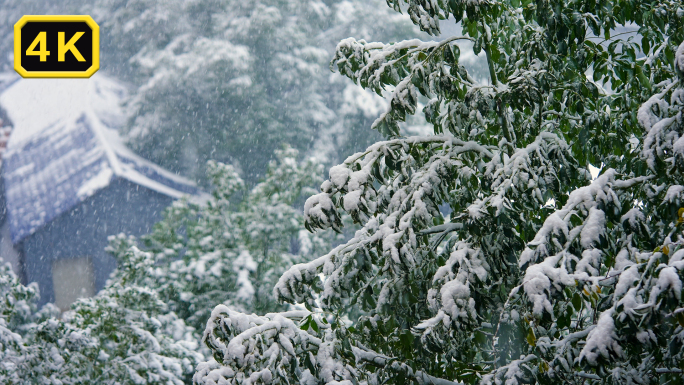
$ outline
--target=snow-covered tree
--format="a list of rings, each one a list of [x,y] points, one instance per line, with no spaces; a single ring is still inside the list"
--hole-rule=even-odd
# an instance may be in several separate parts
[[[27,326],[31,324],[35,308],[35,300],[38,294],[35,286],[24,287],[15,275],[10,264],[5,264],[0,258],[0,307],[0,382],[4,384],[17,384],[20,378],[17,372],[22,365],[26,351],[22,335],[26,332]]]
[[[155,255],[155,266],[145,275],[140,275],[137,284],[158,292],[161,297],[176,314],[199,331],[203,331],[214,305],[222,303],[240,311],[260,313],[285,309],[274,300],[272,289],[283,272],[294,264],[310,260],[327,249],[336,238],[333,233],[313,235],[303,230],[304,220],[302,212],[294,207],[314,191],[313,187],[321,181],[322,165],[311,158],[297,162],[297,150],[287,147],[276,152],[276,160],[272,161],[263,180],[251,189],[247,190],[242,180],[232,166],[209,161],[208,173],[213,185],[212,196],[206,202],[196,203],[179,200],[166,210],[163,220],[156,224],[152,232],[141,239],[141,246]],[[130,255],[129,248],[139,243],[135,239],[120,235],[111,239],[110,250],[120,261]]]
[[[197,384],[453,384],[461,382],[473,384],[638,384],[683,382],[684,309],[681,302],[684,265],[684,11],[681,1],[661,1],[395,0],[386,2],[397,10],[405,10],[422,30],[435,36],[448,16],[461,23],[464,34],[435,42],[412,40],[392,44],[372,43],[351,38],[340,41],[332,66],[362,86],[377,92],[391,91],[388,108],[372,126],[388,137],[330,169],[329,178],[304,206],[308,229],[340,229],[340,213],[347,212],[361,227],[351,239],[311,262],[294,266],[281,277],[274,291],[278,300],[306,304],[308,311],[248,315],[219,304],[214,310],[203,336],[214,357],[199,367],[194,379]],[[459,40],[470,40],[475,54],[485,51],[489,80],[479,84],[460,63]],[[401,137],[398,124],[417,111],[419,96],[429,100],[422,113],[434,127],[434,135]],[[634,25],[639,36],[614,35],[616,27]],[[603,166],[593,179],[588,164]],[[348,320],[349,308],[363,313]]]
[[[103,291],[93,298],[79,300],[60,318],[56,307],[50,304],[36,312],[37,289],[34,285],[22,286],[9,265],[3,266],[0,272],[0,378],[1,384],[112,384],[119,383],[180,385],[189,382],[195,366],[202,359],[194,331],[167,309],[156,293],[146,288],[132,284],[139,275],[147,274],[153,263],[152,255],[130,248],[125,265],[121,265]]]
[[[188,382],[189,374],[202,356],[198,351],[198,346],[193,329],[176,316],[153,290],[136,284],[140,276],[149,274],[154,262],[153,255],[133,248],[102,291],[95,297],[78,300],[60,322],[49,320],[39,325],[35,343],[45,347],[50,346],[49,357],[59,365],[57,378],[69,378],[63,383],[88,384],[117,383],[156,384],[182,384]],[[56,350],[64,362],[54,356]]]
[[[235,165],[250,185],[256,183],[263,174],[273,153],[283,141],[302,151],[309,149],[314,141],[323,141],[320,148],[333,141],[346,142],[357,150],[368,143],[369,131],[361,131],[353,138],[329,128],[344,119],[367,122],[368,118],[357,101],[365,96],[351,93],[344,99],[341,90],[352,85],[340,76],[332,76],[327,62],[338,40],[351,35],[378,38],[397,37],[406,38],[417,31],[408,20],[378,5],[382,0],[349,0],[338,2],[327,0],[258,0],[254,1],[178,0],[101,0],[84,8],[84,12],[92,14],[103,27],[103,62],[106,70],[131,83],[134,89],[128,102],[129,122],[125,129],[131,147],[143,155],[172,170],[203,179],[203,165],[210,159]],[[364,23],[358,23],[360,14],[367,18]]]

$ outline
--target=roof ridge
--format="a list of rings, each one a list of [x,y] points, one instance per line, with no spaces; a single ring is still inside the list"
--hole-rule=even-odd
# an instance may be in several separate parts
[[[91,121],[90,128],[103,148],[106,154],[114,175],[121,177],[123,175],[121,164],[114,150],[104,136],[104,134],[101,130],[104,125],[96,115],[92,109],[92,106],[89,105],[84,113],[87,119]]]

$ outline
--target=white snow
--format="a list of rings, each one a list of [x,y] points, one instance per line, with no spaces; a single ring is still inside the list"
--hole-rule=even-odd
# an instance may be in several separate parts
[[[679,198],[679,197],[684,190],[684,186],[678,185],[673,185],[669,187],[667,192],[663,200],[663,202],[672,203],[674,203],[677,198]]]
[[[683,260],[684,258],[684,248],[677,251],[671,256],[669,261],[668,264],[672,266],[673,266],[675,262],[679,262]]]
[[[529,299],[533,304],[533,314],[541,316],[545,310],[553,315],[553,309],[548,295],[554,288],[558,290],[562,289],[559,284],[570,286],[575,285],[575,278],[569,275],[562,260],[563,253],[555,256],[547,257],[543,262],[531,266],[527,268],[523,282],[523,288]]]
[[[654,108],[655,110],[662,111],[667,108],[666,102],[662,99],[665,93],[660,93],[652,96],[643,104],[639,108],[637,114],[637,120],[648,132],[652,127],[660,118],[653,113]]]
[[[622,356],[623,351],[619,343],[618,338],[615,332],[615,326],[613,318],[614,309],[611,308],[602,313],[595,328],[591,330],[587,338],[586,343],[580,354],[580,359],[586,359],[589,364],[596,365],[599,357],[609,358],[611,352],[618,356]]]
[[[89,180],[84,184],[80,187],[77,193],[79,197],[84,197],[91,196],[97,191],[109,185],[114,174],[110,168],[103,168],[97,175]]]
[[[352,172],[349,178],[348,185],[348,189],[351,191],[360,189],[367,181],[369,177],[369,173],[366,169],[354,172]],[[368,168],[368,166],[365,167]]]
[[[344,200],[343,203],[345,211],[350,212],[359,210],[359,206],[361,202],[361,198],[362,192],[361,190],[357,190],[351,192],[344,196]]]
[[[590,164],[589,163],[588,168],[592,177],[592,180],[596,178],[603,167],[599,168],[598,168]]]
[[[109,111],[109,114],[123,116],[119,103],[121,99],[115,100],[112,93],[120,93],[122,97],[124,92],[122,87],[112,80],[96,73],[91,79],[21,79],[4,91],[0,97],[0,103],[6,111],[14,127],[8,146],[14,147],[50,126],[59,122],[74,121],[80,118],[84,112],[89,109],[95,111]]]
[[[680,154],[684,155],[684,136],[683,136],[673,143],[673,151]]]
[[[676,54],[675,63],[680,72],[684,73],[684,42],[682,42],[679,46],[676,52]]]
[[[468,285],[462,283],[457,280],[453,280],[446,283],[441,289],[441,294],[442,306],[453,320],[462,319],[462,320],[475,319],[476,317],[475,302],[471,295],[470,289]]]
[[[333,203],[330,197],[327,193],[321,193],[310,197],[305,203],[304,212],[305,220],[308,221],[312,219],[310,218],[315,218],[324,223],[328,223],[328,218],[325,212],[333,209]]]
[[[599,236],[604,233],[605,221],[605,213],[598,209],[592,207],[587,218],[580,234],[580,242],[583,248],[589,248],[593,245],[599,242]]]
[[[638,280],[641,276],[638,269],[638,265],[632,265],[632,266],[623,271],[620,276],[617,284],[615,290],[614,297],[619,298],[623,296],[630,289],[634,282]]]
[[[575,273],[578,274],[585,272],[590,276],[596,276],[599,274],[599,270],[597,268],[599,265],[602,254],[601,249],[590,248],[592,249],[587,249],[582,252],[582,259],[578,263],[575,269]]]
[[[679,278],[677,270],[675,267],[670,266],[664,268],[659,272],[659,276],[656,284],[652,289],[649,303],[657,303],[657,296],[661,293],[671,289],[674,296],[679,300],[681,296],[682,284],[681,280]]]
[[[620,222],[624,223],[626,220],[632,228],[636,228],[640,222],[641,223],[645,221],[645,217],[643,213],[637,208],[632,208],[625,214],[621,217]]]
[[[345,185],[349,179],[351,175],[351,171],[343,164],[332,167],[329,171],[330,180],[334,185],[335,187],[339,188]]]

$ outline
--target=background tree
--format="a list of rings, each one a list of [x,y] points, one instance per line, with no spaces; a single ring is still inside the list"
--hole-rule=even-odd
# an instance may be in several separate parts
[[[297,162],[297,150],[287,147],[276,152],[276,160],[272,161],[263,180],[249,190],[232,166],[210,161],[208,171],[213,186],[212,197],[200,204],[180,200],[166,210],[163,220],[156,224],[152,232],[141,239],[142,245],[155,255],[155,264],[148,274],[141,274],[136,284],[158,293],[171,310],[200,332],[204,329],[214,304],[220,303],[245,312],[267,312],[286,309],[274,299],[272,289],[283,272],[293,264],[307,261],[327,249],[338,237],[330,232],[313,235],[303,230],[304,221],[303,213],[294,207],[315,190],[311,187],[319,183],[323,166],[312,158]],[[113,238],[109,249],[120,261],[130,255],[130,248],[139,242],[135,239],[121,235]]]
[[[198,351],[198,344],[192,329],[170,312],[154,291],[134,284],[138,275],[148,274],[153,262],[151,254],[132,248],[107,285],[96,297],[78,300],[60,319],[58,309],[50,304],[36,312],[37,289],[32,286],[24,287],[7,264],[0,271],[0,299],[2,315],[0,319],[0,353],[3,359],[0,368],[0,378],[3,384],[93,384],[122,383],[177,384],[188,383],[194,368],[203,356]]]
[[[365,126],[369,119],[358,105],[340,97],[343,89],[350,86],[349,82],[331,78],[327,62],[338,40],[351,34],[379,38],[394,36],[407,37],[417,32],[406,18],[396,16],[387,9],[371,5],[381,1],[260,0],[251,2],[206,0],[193,1],[101,0],[84,8],[84,12],[92,14],[103,27],[103,63],[108,63],[105,70],[130,83],[133,89],[128,105],[129,123],[124,129],[131,147],[142,155],[170,169],[198,179],[205,178],[203,166],[210,159],[234,165],[251,185],[256,183],[263,175],[274,151],[286,142],[300,151],[307,151],[319,141],[318,148],[330,147],[330,141],[341,141],[358,151],[376,139],[367,132],[349,137],[330,128],[338,121],[362,119]],[[358,23],[361,14],[367,22]]]
[[[290,268],[274,289],[279,300],[306,304],[309,311],[248,315],[221,305],[215,308],[204,336],[214,358],[200,366],[193,380],[199,384],[232,383],[381,384],[451,384],[457,382],[492,384],[565,383],[682,383],[684,323],[682,308],[683,230],[684,106],[684,11],[679,1],[451,1],[394,0],[387,4],[407,11],[414,23],[427,33],[439,35],[441,21],[450,16],[463,25],[463,34],[436,42],[406,41],[393,44],[371,43],[351,38],[340,41],[332,64],[343,74],[376,93],[391,89],[389,107],[372,126],[388,137],[330,169],[330,177],[305,204],[306,225],[311,229],[341,229],[340,213],[348,213],[362,228],[348,241],[316,260]],[[459,39],[472,41],[474,54],[485,51],[490,82],[479,84],[459,62]],[[417,111],[419,96],[429,100],[423,111],[435,135],[401,137],[398,124]],[[641,39],[610,37],[616,27],[630,23],[638,26]],[[351,321],[344,318],[349,306],[359,306],[365,313]],[[599,176],[592,179],[587,164],[604,165]]]
[[[35,285],[27,286],[22,285],[8,263],[2,263],[0,269],[0,382],[8,384],[18,384],[21,377],[17,371],[21,369],[27,349],[24,345],[23,336],[34,322],[33,317],[35,313],[35,300],[37,296],[37,291]]]

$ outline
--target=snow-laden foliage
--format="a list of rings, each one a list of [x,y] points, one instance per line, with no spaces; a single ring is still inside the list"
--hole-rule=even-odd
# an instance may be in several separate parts
[[[0,272],[0,352],[2,359],[0,366],[0,382],[4,384],[114,384],[119,383],[180,385],[188,383],[196,365],[203,358],[193,330],[171,312],[154,291],[132,284],[140,274],[147,274],[153,263],[152,255],[132,248],[126,264],[120,267],[104,289],[96,297],[78,300],[69,311],[59,316],[59,311],[51,304],[36,312],[37,289],[32,285],[26,287],[21,284],[9,266],[5,265]]]
[[[7,384],[19,383],[20,377],[17,372],[23,363],[26,352],[22,335],[26,332],[32,323],[35,310],[35,300],[37,296],[37,291],[35,285],[27,287],[21,284],[9,264],[4,263],[0,258],[0,307],[0,383]]]
[[[309,149],[314,141],[324,147],[336,143],[359,150],[378,138],[365,129],[349,134],[339,127],[340,120],[355,127],[365,127],[372,118],[364,111],[377,103],[372,94],[342,91],[353,86],[345,78],[331,76],[327,62],[338,40],[351,35],[381,38],[404,38],[417,31],[410,21],[381,6],[383,0],[348,0],[336,2],[325,0],[230,0],[226,1],[206,0],[99,0],[83,9],[103,26],[103,63],[118,76],[130,81],[135,89],[128,103],[129,123],[125,128],[130,147],[165,167],[200,179],[204,178],[203,165],[210,159],[233,164],[251,185],[262,176],[273,152],[284,142],[302,151]],[[337,153],[320,150],[334,159]]]
[[[105,288],[93,298],[80,299],[59,319],[51,318],[38,325],[30,342],[38,351],[33,367],[23,372],[36,383],[46,383],[40,377],[58,380],[65,384],[92,384],[115,383],[148,384],[169,384],[180,385],[188,382],[189,375],[198,361],[202,359],[192,328],[188,326],[172,312],[153,290],[134,284],[140,275],[148,273],[153,264],[153,255],[132,248],[126,264],[120,266]]]
[[[39,292],[35,283],[25,287],[17,277],[9,263],[4,263],[0,258],[0,384],[18,384],[33,383],[48,384],[57,383],[58,377],[48,372],[53,365],[49,357],[45,357],[45,352],[52,353],[51,349],[45,350],[43,346],[36,342],[36,333],[38,325],[48,320],[53,320],[60,314],[56,306],[48,304],[38,311],[36,304]]]
[[[684,276],[684,70],[684,9],[679,1],[490,1],[394,0],[387,4],[407,12],[419,28],[435,36],[448,16],[461,23],[464,35],[433,42],[411,40],[387,45],[348,38],[339,43],[332,65],[341,73],[374,92],[391,91],[388,107],[372,126],[388,137],[330,169],[329,178],[304,206],[307,229],[341,229],[341,213],[348,213],[361,227],[352,238],[317,259],[289,268],[275,287],[276,298],[291,303],[304,303],[310,312],[248,315],[220,306],[215,309],[203,335],[214,359],[199,366],[194,381],[198,384],[455,384],[604,383],[621,384],[682,383],[684,330],[681,281]],[[459,40],[471,40],[475,54],[485,51],[490,81],[479,84],[460,62]],[[429,99],[422,112],[434,128],[434,135],[401,137],[398,124],[419,111],[419,98]],[[619,25],[637,28],[640,36],[611,36]],[[602,166],[599,176],[592,178],[587,165]]]
[[[298,161],[296,150],[288,147],[276,152],[276,160],[272,161],[264,179],[249,191],[232,166],[209,161],[208,170],[213,189],[211,198],[200,204],[179,200],[166,210],[163,220],[156,224],[152,232],[139,241],[122,235],[113,238],[109,249],[120,262],[131,256],[130,247],[139,244],[155,255],[155,263],[148,274],[142,274],[136,283],[159,293],[161,297],[176,314],[201,333],[215,304],[222,303],[240,311],[261,313],[284,309],[273,297],[272,289],[283,272],[293,264],[308,261],[328,248],[336,237],[333,233],[313,235],[303,230],[304,221],[302,213],[293,206],[314,192],[313,187],[320,182],[323,167],[312,158]]]

